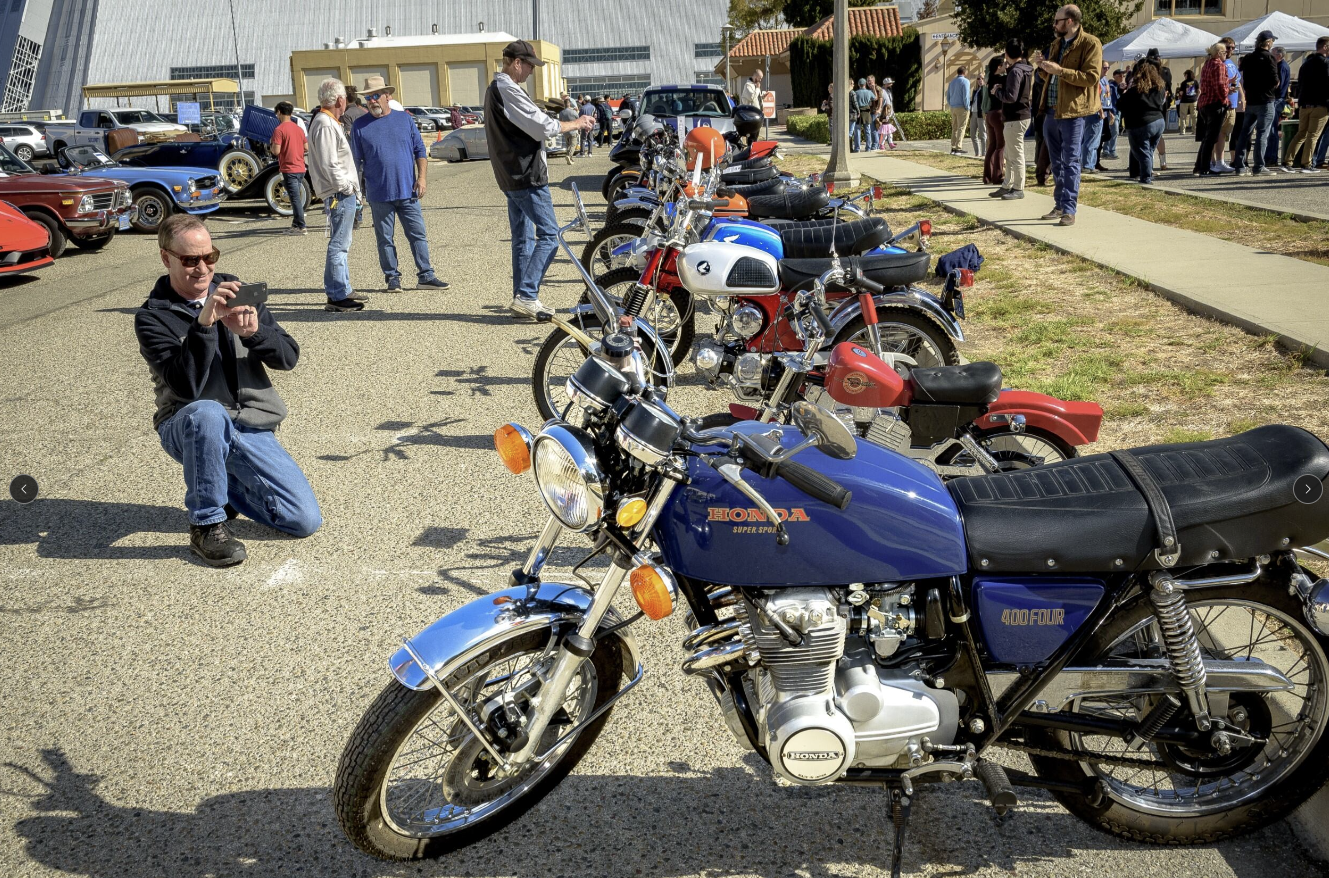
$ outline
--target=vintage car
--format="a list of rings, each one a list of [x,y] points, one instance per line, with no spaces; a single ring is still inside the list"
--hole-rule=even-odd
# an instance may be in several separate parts
[[[42,225],[48,232],[50,257],[59,257],[64,251],[68,241],[72,240],[80,249],[97,250],[109,243],[117,231],[128,229],[135,216],[129,189],[124,182],[89,177],[85,179],[42,174],[0,145],[0,199],[12,203],[30,219]]]
[[[430,145],[429,152],[431,157],[452,162],[458,162],[470,159],[488,159],[488,151],[485,126],[477,124],[467,124],[448,133],[440,140]]]
[[[14,275],[49,267],[55,261],[49,250],[50,233],[45,225],[32,221],[16,206],[0,200],[0,276]]]
[[[161,222],[176,210],[198,215],[214,212],[226,197],[220,178],[215,170],[198,167],[138,167],[122,164],[110,158],[96,147],[67,147],[57,154],[57,161],[64,174],[71,178],[87,179],[92,178],[121,180],[128,184],[137,213],[131,221],[135,229],[154,234]]]
[[[721,87],[706,84],[652,86],[646,89],[640,99],[641,112],[651,114],[674,129],[681,140],[693,127],[712,127],[725,134],[735,130],[732,104]]]

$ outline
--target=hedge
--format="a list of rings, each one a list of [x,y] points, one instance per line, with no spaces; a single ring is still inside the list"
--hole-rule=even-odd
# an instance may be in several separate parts
[[[931,111],[927,112],[905,112],[896,114],[905,138],[909,140],[936,140],[949,138],[951,121],[950,114],[944,111]],[[787,130],[792,135],[822,143],[830,143],[829,117],[824,114],[802,116],[792,115],[787,118]]]
[[[873,73],[879,82],[886,77],[893,78],[892,94],[896,111],[912,111],[917,94],[922,82],[922,64],[921,49],[917,31],[908,27],[900,37],[853,36],[849,46],[849,69],[853,81]],[[793,105],[818,107],[827,95],[827,88],[833,79],[833,41],[812,39],[800,36],[792,41],[789,47]]]

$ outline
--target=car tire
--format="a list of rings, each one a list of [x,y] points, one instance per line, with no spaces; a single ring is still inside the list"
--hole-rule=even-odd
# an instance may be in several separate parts
[[[42,225],[48,230],[50,237],[50,244],[49,248],[50,254],[53,258],[59,258],[65,251],[68,241],[63,228],[57,220],[49,215],[38,211],[25,214],[29,219]]]
[[[287,217],[292,216],[294,212],[285,189],[283,177],[279,172],[270,176],[263,186],[264,200],[271,211],[281,217]],[[302,187],[303,205],[305,212],[309,210],[311,202],[310,184],[306,178]]]
[[[20,144],[15,147],[14,152],[15,156],[24,162],[31,162],[35,154],[34,148],[26,144]]]
[[[142,187],[133,191],[133,203],[138,209],[133,225],[136,230],[155,235],[161,223],[174,212],[172,200],[165,192],[151,187]]]
[[[467,154],[464,148],[458,148],[458,157],[455,159],[450,159],[449,162],[465,162],[467,159]]]
[[[73,244],[80,250],[89,251],[97,251],[103,249],[115,236],[115,229],[108,233],[100,236],[83,238],[75,237],[71,239]]]
[[[251,151],[244,149],[233,149],[224,153],[219,163],[218,171],[227,194],[234,195],[249,186],[259,174],[262,166],[257,156]]]

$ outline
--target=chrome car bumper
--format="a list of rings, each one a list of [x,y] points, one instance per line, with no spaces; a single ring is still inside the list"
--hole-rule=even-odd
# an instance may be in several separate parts
[[[129,207],[99,211],[94,215],[88,215],[73,219],[64,220],[65,226],[72,232],[82,232],[92,234],[103,231],[118,229],[120,215],[128,215],[130,224],[137,218],[138,208],[134,204]]]

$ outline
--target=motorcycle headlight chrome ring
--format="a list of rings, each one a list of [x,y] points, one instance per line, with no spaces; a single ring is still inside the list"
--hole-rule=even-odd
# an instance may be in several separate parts
[[[533,471],[542,498],[553,515],[567,528],[575,532],[585,532],[595,527],[603,516],[606,488],[606,480],[597,460],[590,436],[581,430],[564,424],[550,424],[535,438],[532,451]]]

